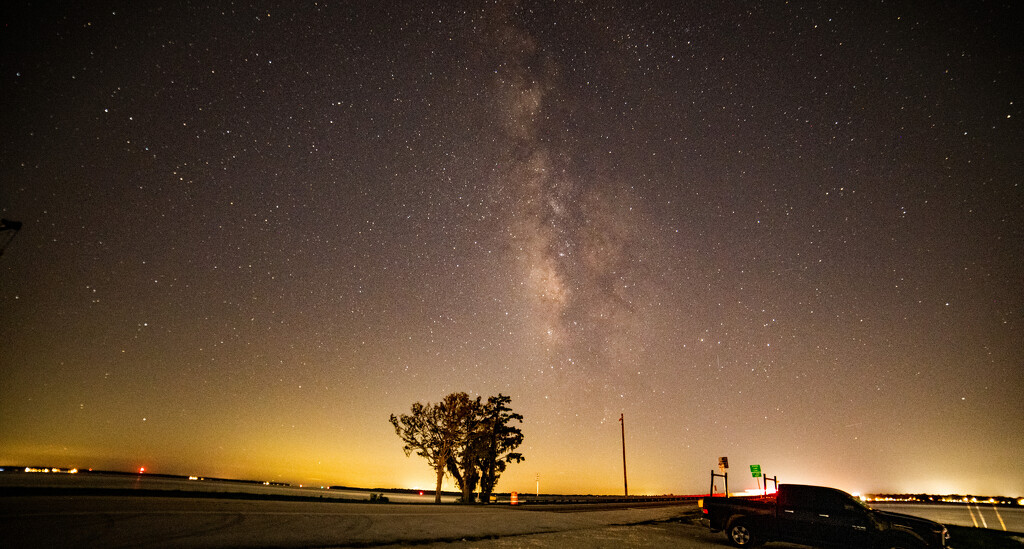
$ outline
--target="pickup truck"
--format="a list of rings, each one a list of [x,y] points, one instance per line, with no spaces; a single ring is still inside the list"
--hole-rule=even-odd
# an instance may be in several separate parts
[[[761,497],[705,497],[698,502],[702,515],[712,532],[725,531],[730,542],[737,547],[749,547],[769,541],[782,541],[806,545],[863,549],[928,549],[945,547],[949,536],[945,527],[938,523],[913,516],[875,510],[843,491],[826,487],[790,484],[781,484],[776,493]]]

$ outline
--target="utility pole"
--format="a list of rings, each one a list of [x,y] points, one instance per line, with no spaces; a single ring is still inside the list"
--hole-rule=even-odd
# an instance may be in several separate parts
[[[624,495],[628,496],[628,484],[626,470],[626,454],[625,447],[624,424],[624,414],[620,414],[620,422],[622,430],[622,442],[623,464],[624,490]]]

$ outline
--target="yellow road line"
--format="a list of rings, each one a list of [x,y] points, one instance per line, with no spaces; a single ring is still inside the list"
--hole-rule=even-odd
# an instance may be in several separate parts
[[[974,527],[976,528],[978,527],[978,523],[973,512],[969,503],[966,506],[969,513],[971,517]]]
[[[975,509],[977,512],[980,519],[981,519],[983,528],[988,528],[987,522],[985,518],[984,517],[979,505],[976,502],[975,507]]]
[[[995,504],[993,504],[993,508],[997,516],[1002,527],[1003,531],[1007,531],[1007,529],[1005,523],[1002,518]]]

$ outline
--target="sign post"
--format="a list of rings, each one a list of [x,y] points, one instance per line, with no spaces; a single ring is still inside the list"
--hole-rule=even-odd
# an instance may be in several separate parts
[[[729,497],[728,482],[728,474],[725,472],[728,467],[728,457],[719,457],[719,469],[722,474],[715,474],[713,469],[711,472],[711,485],[709,489],[709,496],[714,496],[715,486],[714,480],[717,476],[723,478],[725,485],[725,497]]]
[[[762,476],[761,467],[758,463],[754,465],[750,465],[750,469],[752,476],[757,481],[758,491],[761,488],[760,483],[760,477]]]

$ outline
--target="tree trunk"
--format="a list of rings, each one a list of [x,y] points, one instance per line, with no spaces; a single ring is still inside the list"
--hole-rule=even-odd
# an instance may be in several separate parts
[[[479,480],[479,474],[473,465],[469,465],[467,470],[464,475],[465,485],[463,491],[463,501],[466,503],[473,503],[475,499],[475,493]]]
[[[445,472],[445,468],[443,464],[436,468],[437,476],[435,495],[435,503],[440,505],[441,501],[441,497],[442,483]]]

